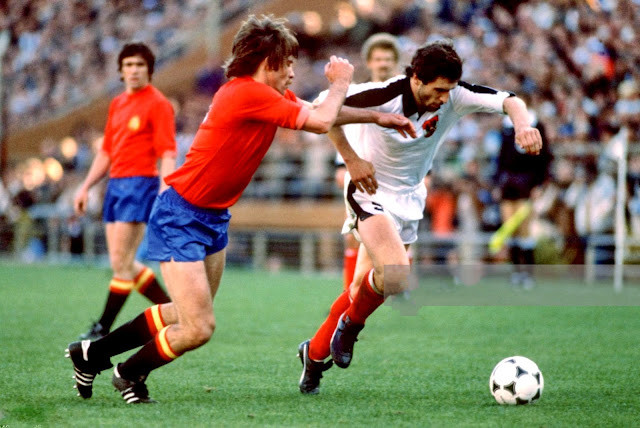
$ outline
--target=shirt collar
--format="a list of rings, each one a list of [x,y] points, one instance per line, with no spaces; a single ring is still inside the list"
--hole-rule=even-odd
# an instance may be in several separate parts
[[[411,89],[410,78],[408,75],[404,80],[404,83],[402,92],[403,112],[405,117],[409,117],[413,115],[418,113],[417,105]]]

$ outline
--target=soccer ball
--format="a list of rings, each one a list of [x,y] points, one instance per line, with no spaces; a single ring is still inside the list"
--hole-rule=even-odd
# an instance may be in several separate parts
[[[520,356],[514,356],[503,359],[496,365],[491,374],[489,382],[490,391],[498,403],[503,404],[516,405],[532,403],[539,399],[543,391],[544,383],[542,373],[536,364],[528,358]]]

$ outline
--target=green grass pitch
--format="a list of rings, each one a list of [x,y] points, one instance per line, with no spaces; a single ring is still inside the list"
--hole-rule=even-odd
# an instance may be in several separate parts
[[[96,378],[93,399],[83,400],[74,394],[71,363],[63,357],[65,346],[86,329],[102,308],[110,273],[105,268],[28,266],[0,263],[0,427],[75,426],[142,426],[175,427],[244,426],[457,427],[638,426],[640,416],[640,306],[423,306],[410,317],[394,307],[384,306],[371,317],[356,346],[354,362],[346,371],[335,367],[325,374],[319,396],[302,396],[297,387],[301,366],[295,355],[298,343],[310,336],[322,320],[341,285],[337,276],[257,272],[228,268],[216,301],[217,330],[209,344],[152,373],[148,381],[151,396],[160,402],[156,405],[127,406],[110,384],[111,370]],[[539,403],[514,407],[499,406],[489,393],[488,379],[493,366],[504,356],[525,355],[539,364],[545,379],[545,390]],[[116,323],[130,319],[148,306],[143,298],[133,294]],[[121,362],[125,355],[113,359]]]

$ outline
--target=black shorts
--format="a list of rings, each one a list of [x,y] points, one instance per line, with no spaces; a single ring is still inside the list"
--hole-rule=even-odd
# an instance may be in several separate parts
[[[536,185],[535,176],[528,174],[506,173],[501,176],[502,192],[502,198],[506,200],[514,200],[527,199],[530,197],[531,191]]]

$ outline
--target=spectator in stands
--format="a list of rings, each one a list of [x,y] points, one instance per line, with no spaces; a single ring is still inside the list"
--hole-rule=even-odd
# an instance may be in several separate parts
[[[437,238],[450,238],[455,231],[456,205],[456,195],[452,189],[452,183],[448,181],[445,177],[435,176],[430,172],[425,183],[427,188],[427,196],[425,208],[429,219],[429,231]],[[436,264],[449,264],[449,262],[455,260],[455,244],[448,242],[443,242],[435,245],[435,253],[432,260]]]
[[[566,237],[566,245],[570,252],[576,254],[572,257],[573,263],[580,264],[584,264],[585,260],[585,251],[586,243],[583,236],[581,236],[578,230],[576,211],[586,197],[589,185],[593,182],[597,173],[595,162],[591,157],[588,157],[574,168],[572,180],[564,192],[562,193],[561,200],[566,207],[571,216],[571,222],[573,234]]]
[[[594,163],[597,167],[597,175],[592,175],[586,190],[577,202],[575,209],[575,226],[585,248],[587,247],[590,237],[595,234],[611,234],[614,230],[616,191],[616,182],[615,178],[616,162],[612,159],[602,156]],[[594,261],[599,264],[612,264],[614,257],[614,245],[612,244],[599,245],[596,249]]]
[[[479,163],[477,159],[471,159],[464,163],[464,170],[460,177],[452,181],[454,189],[456,190],[456,211],[458,222],[458,229],[460,233],[460,238],[458,244],[458,257],[462,270],[469,266],[480,266],[483,253],[482,248],[476,243],[474,238],[482,231],[483,219],[484,202],[481,198],[487,198],[486,194],[489,186],[482,178]],[[478,281],[479,274],[473,280]]]
[[[154,55],[145,44],[133,43],[124,46],[120,52],[117,63],[126,90],[114,99],[110,106],[103,144],[95,157],[84,181],[74,197],[74,207],[77,215],[85,215],[87,208],[89,190],[108,174],[109,178],[103,209],[103,216],[110,262],[113,273],[106,302],[101,316],[80,339],[96,339],[107,334],[131,291],[136,290],[156,304],[166,303],[170,301],[150,268],[136,260],[136,253],[144,235],[152,204],[158,192],[167,188],[163,179],[174,170],[176,152],[174,112],[169,100],[151,84],[155,61]]]
[[[640,154],[635,154],[630,157],[628,167],[628,183],[629,195],[628,208],[630,216],[631,229],[631,233],[634,238],[640,239]]]
[[[184,353],[202,346],[210,339],[215,327],[213,303],[224,270],[230,215],[228,210],[240,197],[272,142],[278,126],[324,134],[334,123],[371,122],[404,130],[416,135],[411,123],[405,116],[344,108],[342,104],[353,74],[353,67],[344,59],[333,56],[324,69],[331,88],[326,99],[314,108],[298,99],[288,88],[294,76],[293,65],[298,53],[298,42],[282,20],[268,16],[256,17],[252,15],[243,24],[234,38],[231,57],[225,64],[226,76],[230,79],[216,94],[183,165],[164,180],[171,187],[156,198],[149,225],[149,258],[159,261],[172,299],[171,303],[153,306],[130,322],[95,342],[85,341],[71,343],[68,350],[76,372],[76,385],[83,398],[91,397],[93,380],[97,373],[111,366],[110,357],[138,347],[143,347],[115,369],[112,381],[127,403],[151,403],[145,381],[150,372],[173,361]]]

